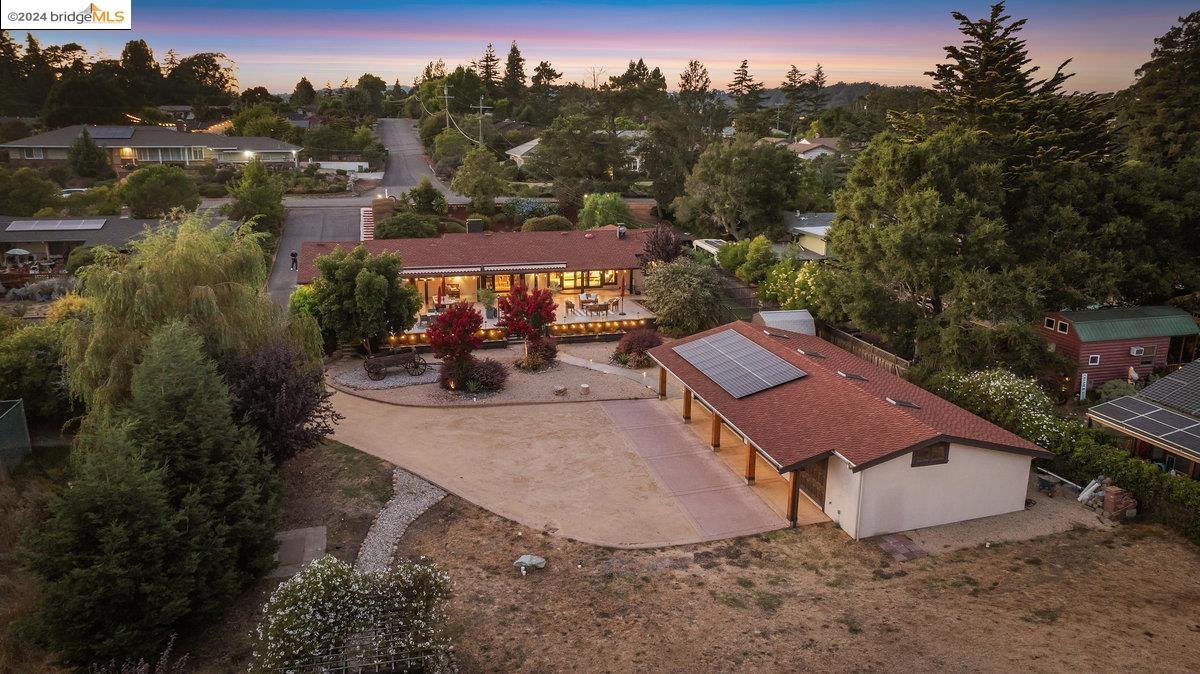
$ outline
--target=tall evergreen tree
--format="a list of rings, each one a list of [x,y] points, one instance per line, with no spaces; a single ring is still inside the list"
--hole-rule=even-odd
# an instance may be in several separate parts
[[[78,175],[84,177],[94,177],[105,176],[111,172],[107,153],[93,140],[86,127],[68,149],[68,160],[73,171]]]
[[[505,95],[512,101],[522,98],[526,85],[526,75],[524,70],[525,60],[522,56],[515,39],[511,44],[507,57],[502,84],[502,89]]]
[[[7,30],[0,30],[0,114],[17,116],[25,113],[23,85],[24,77],[24,66],[21,56],[20,48],[10,35]]]
[[[748,60],[743,60],[740,65],[734,72],[734,79],[728,86],[728,92],[734,99],[736,103],[736,108],[739,113],[753,113],[759,111],[763,104],[763,84],[755,81],[749,70]]]
[[[493,97],[499,92],[500,79],[499,60],[496,54],[492,43],[488,43],[481,59],[473,64],[476,72],[483,82],[489,96]]]
[[[807,112],[807,82],[804,74],[793,64],[786,75],[784,82],[780,88],[784,95],[784,115],[788,125],[789,133],[794,134],[798,125]]]
[[[153,51],[144,40],[130,40],[123,48],[120,61],[121,72],[128,98],[128,107],[135,110],[155,103],[162,86],[162,79],[161,67],[154,57]]]
[[[186,519],[186,546],[197,565],[190,601],[193,616],[200,619],[213,618],[230,602],[242,585],[262,574],[273,565],[278,504],[278,481],[268,461],[260,456],[254,434],[234,424],[228,389],[212,360],[206,355],[203,337],[181,321],[171,321],[154,330],[132,375],[129,405],[119,413],[131,440],[151,466],[165,466],[164,483],[170,504]]]
[[[1137,81],[1121,98],[1120,105],[1132,149],[1137,157],[1160,165],[1169,166],[1190,155],[1200,144],[1200,86],[1200,10],[1182,18],[1163,35],[1156,39],[1151,59],[1136,71]]]
[[[822,66],[818,63],[815,67],[813,73],[806,82],[803,95],[803,114],[809,119],[815,119],[823,113],[828,103],[828,94],[825,90],[826,84],[826,78]]]
[[[302,77],[295,86],[289,103],[298,107],[303,107],[311,105],[316,102],[316,93],[315,89],[307,77]]]

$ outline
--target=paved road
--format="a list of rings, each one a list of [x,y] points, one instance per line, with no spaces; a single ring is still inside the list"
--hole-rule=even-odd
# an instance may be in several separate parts
[[[387,118],[378,120],[375,133],[388,150],[383,181],[379,192],[386,188],[391,194],[397,191],[410,189],[418,184],[423,176],[429,178],[435,187],[444,193],[453,202],[466,202],[466,198],[456,194],[430,170],[419,137],[415,119],[405,119]]]
[[[296,272],[290,270],[290,254],[292,250],[299,252],[303,241],[356,241],[359,237],[359,208],[355,206],[319,206],[307,204],[303,207],[289,207],[279,243],[277,256],[268,279],[268,292],[277,303],[285,306],[295,285]]]

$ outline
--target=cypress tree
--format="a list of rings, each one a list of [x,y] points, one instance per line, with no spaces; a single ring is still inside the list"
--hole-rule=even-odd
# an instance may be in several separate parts
[[[259,456],[255,436],[234,424],[228,389],[214,362],[205,355],[202,336],[181,321],[170,321],[153,332],[140,363],[133,370],[129,403],[120,416],[127,426],[130,440],[152,466],[163,466],[163,479],[170,505],[185,518],[187,530],[185,545],[198,562],[190,604],[195,618],[212,617],[227,605],[241,586],[270,568],[275,547],[274,531],[278,516],[278,485],[270,465]]]
[[[502,84],[503,92],[512,101],[522,98],[526,85],[526,75],[524,69],[525,60],[514,40],[508,53]]]
[[[111,173],[111,169],[107,155],[103,149],[99,147],[85,128],[68,149],[68,158],[71,169],[80,177],[100,177]]]
[[[763,85],[755,81],[749,70],[747,60],[743,60],[740,65],[734,72],[734,80],[728,85],[729,93],[735,100],[738,113],[751,113],[756,112],[762,108],[763,94]]]

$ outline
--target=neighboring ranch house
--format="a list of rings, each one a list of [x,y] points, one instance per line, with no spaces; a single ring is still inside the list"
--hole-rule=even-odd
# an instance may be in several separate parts
[[[641,173],[642,163],[640,144],[647,134],[644,130],[620,130],[616,132],[617,137],[629,142],[627,153],[631,169],[636,173]],[[536,150],[540,142],[540,138],[536,138],[506,150],[506,156],[518,167],[525,167]]]
[[[257,159],[269,164],[296,166],[299,146],[266,137],[243,137],[204,133],[187,133],[160,126],[89,126],[85,127],[96,143],[108,153],[112,166],[166,163],[187,166],[219,163],[226,164],[241,164]],[[65,163],[68,158],[68,148],[82,135],[85,125],[74,125],[2,144],[0,150],[6,150],[13,166],[39,167]]]
[[[25,218],[0,216],[0,253],[10,249],[27,249],[36,260],[65,259],[75,247],[86,245],[108,245],[118,248],[143,235],[145,231],[159,226],[159,220],[132,219],[115,216],[86,216],[71,218]]]
[[[782,492],[764,492],[764,498],[785,498],[787,519],[795,525],[800,509],[818,509],[856,539],[1023,510],[1029,487],[1032,459],[1052,456],[1041,448],[901,378],[885,372],[818,337],[736,322],[653,348],[649,353],[660,366],[660,397],[665,397],[668,374],[684,387],[683,413],[689,419],[694,404],[711,411],[712,446],[719,447],[722,427],[729,429],[745,443],[745,479],[753,484],[759,462],[781,476],[787,486]]]
[[[787,145],[787,149],[793,152],[802,159],[809,160],[822,156],[836,154],[841,152],[841,137],[816,138],[804,138],[794,143]]]
[[[833,212],[789,212],[784,215],[785,225],[796,243],[804,249],[804,259],[820,260],[832,257],[827,244],[828,233],[835,215]]]
[[[1086,393],[1084,379],[1087,391],[1113,379],[1128,379],[1131,372],[1142,379],[1156,368],[1189,362],[1197,356],[1197,336],[1200,331],[1194,318],[1182,309],[1166,306],[1143,307],[1121,307],[1048,313],[1044,316],[1040,330],[1052,350],[1077,366],[1071,388],[1078,393]]]

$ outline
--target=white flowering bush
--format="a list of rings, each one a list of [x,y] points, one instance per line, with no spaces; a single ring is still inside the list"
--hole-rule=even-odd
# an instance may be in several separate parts
[[[409,654],[408,669],[423,669],[443,660],[450,646],[442,628],[446,619],[444,607],[450,593],[449,578],[430,564],[405,562],[380,573],[356,574],[351,565],[327,555],[306,565],[299,573],[278,586],[263,608],[263,615],[256,629],[252,670],[264,672],[292,672],[313,670],[342,658],[364,663],[376,659],[387,662]]]
[[[1036,380],[1019,377],[1002,367],[967,373],[949,373],[938,376],[933,383],[935,391],[947,399],[1043,447],[1050,447],[1059,441],[1062,431],[1062,421],[1056,413],[1053,402]]]

